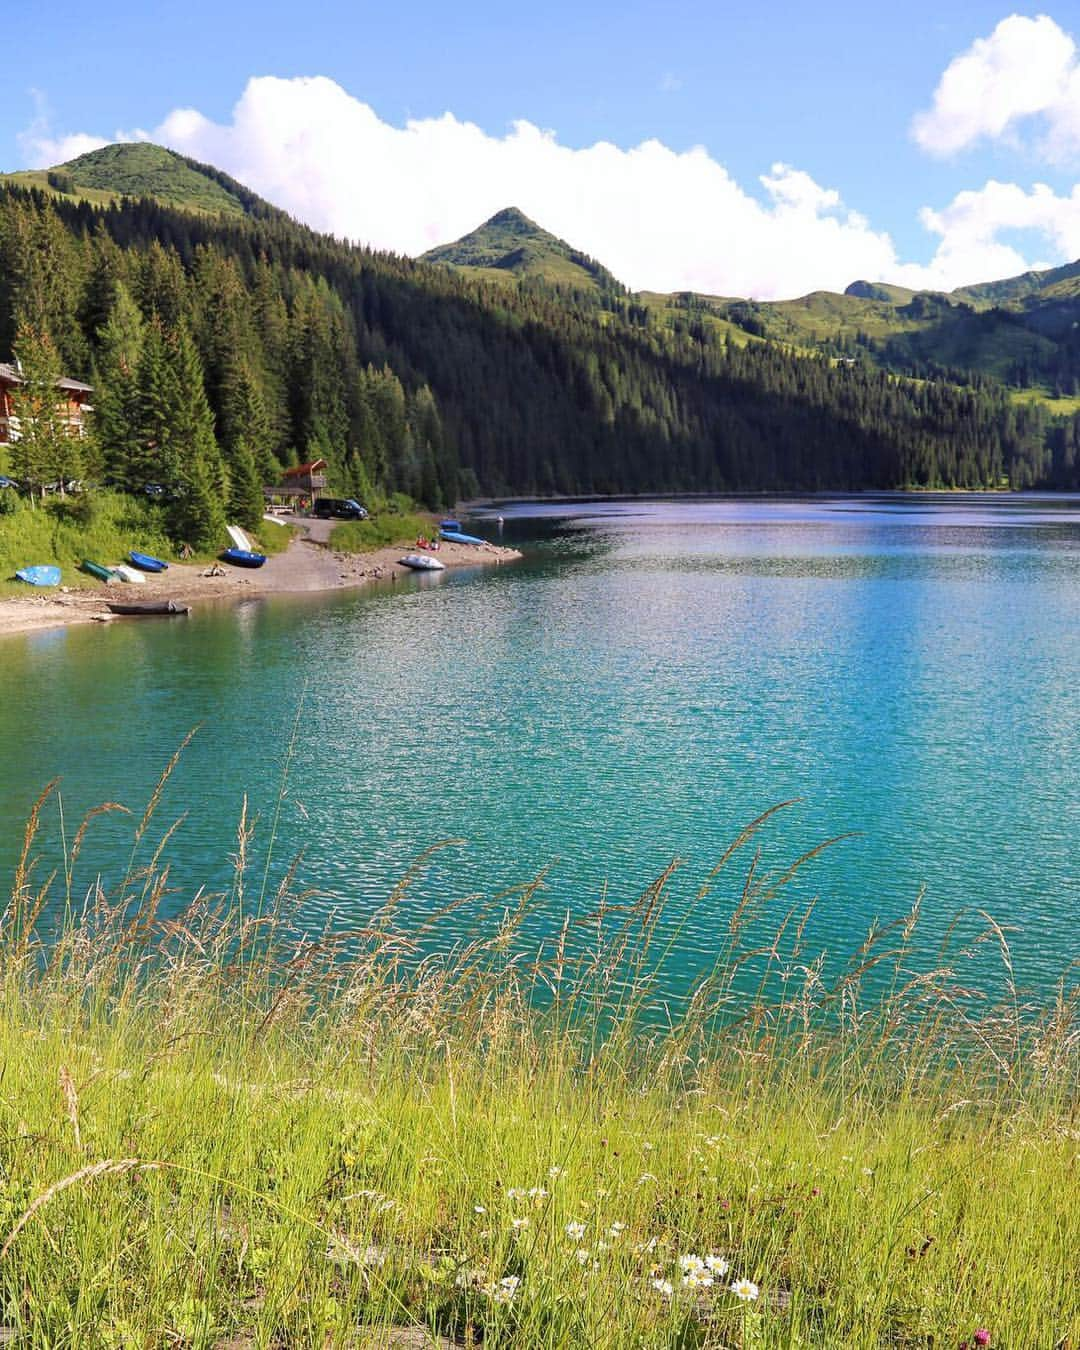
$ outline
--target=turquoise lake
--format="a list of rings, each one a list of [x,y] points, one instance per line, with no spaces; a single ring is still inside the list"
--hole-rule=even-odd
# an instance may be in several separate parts
[[[299,851],[305,927],[363,922],[425,847],[452,837],[466,841],[434,857],[411,890],[417,914],[472,891],[492,895],[546,869],[547,921],[636,896],[675,856],[684,859],[672,903],[683,904],[743,825],[780,800],[801,799],[769,824],[761,866],[779,866],[831,836],[854,832],[799,873],[791,898],[819,897],[807,941],[839,958],[857,946],[873,920],[899,917],[924,887],[924,938],[939,937],[957,911],[981,907],[1009,926],[1020,980],[1045,995],[1080,947],[1080,497],[885,497],[772,500],[677,500],[505,505],[501,539],[526,551],[523,563],[406,580],[378,590],[204,607],[185,620],[94,625],[1,640],[0,877],[10,879],[30,804],[46,781],[60,774],[68,833],[87,808],[110,799],[141,809],[162,767],[191,727],[201,726],[165,791],[161,824],[188,813],[169,850],[180,889],[224,884],[244,793],[265,822],[273,814],[285,748],[298,727],[275,857],[282,866]],[[670,969],[676,985],[712,963],[749,855],[682,932]],[[127,859],[117,828],[106,820],[92,827],[85,855],[108,874]],[[466,527],[500,538],[493,512],[469,516]],[[55,837],[58,814],[50,807],[45,834]]]

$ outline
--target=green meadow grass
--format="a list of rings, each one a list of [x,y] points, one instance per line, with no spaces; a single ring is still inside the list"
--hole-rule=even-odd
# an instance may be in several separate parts
[[[0,595],[28,595],[32,590],[13,578],[18,567],[40,563],[61,565],[63,585],[93,589],[103,584],[78,570],[84,558],[110,565],[122,561],[132,548],[172,561],[179,561],[176,545],[166,534],[163,511],[157,506],[123,494],[105,491],[86,498],[50,498],[43,504],[32,505],[20,497],[13,512],[0,513]],[[270,555],[284,550],[293,536],[293,529],[262,521],[254,533],[261,549]],[[220,550],[194,555],[189,561],[206,561],[216,556]],[[221,548],[229,543],[223,538]]]
[[[365,553],[389,546],[412,546],[418,536],[432,537],[437,531],[431,516],[410,512],[386,511],[379,512],[363,521],[347,521],[337,525],[331,532],[330,547],[341,552]]]
[[[805,861],[766,876],[755,850],[772,812],[746,829],[700,890],[720,912],[715,969],[683,1004],[668,1006],[656,981],[681,917],[666,910],[671,868],[628,907],[599,905],[586,920],[565,920],[544,943],[529,937],[529,918],[544,901],[542,878],[500,897],[462,897],[434,916],[411,903],[410,888],[425,858],[351,934],[298,933],[306,899],[292,864],[241,813],[229,892],[176,895],[167,863],[183,836],[159,821],[170,764],[146,811],[130,816],[131,859],[121,876],[101,874],[93,841],[123,809],[111,802],[76,826],[52,787],[36,803],[0,932],[0,1319],[21,1345],[99,1347],[417,1346],[420,1327],[454,1345],[509,1347],[961,1347],[1065,1347],[1079,1343],[1076,986],[1035,1007],[1013,987],[1007,936],[987,918],[969,944],[919,965],[919,905],[898,924],[874,931],[836,979],[802,945],[803,914],[790,909],[784,888]],[[964,983],[965,963],[989,946],[1000,959],[1005,997],[986,1001]],[[34,858],[58,835],[55,872]]]
[[[123,560],[131,548],[173,560],[176,553],[165,532],[163,513],[151,504],[116,493],[103,492],[90,498],[50,498],[45,504],[32,505],[20,498],[14,511],[0,515],[0,594],[27,594],[28,588],[14,580],[15,570],[29,564],[56,564],[62,567],[62,583],[71,586],[93,586],[99,584],[77,570],[84,557],[109,565]]]

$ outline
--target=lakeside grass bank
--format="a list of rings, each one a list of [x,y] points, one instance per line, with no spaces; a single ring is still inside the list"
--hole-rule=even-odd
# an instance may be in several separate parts
[[[98,875],[94,835],[122,811],[112,802],[76,826],[52,791],[37,803],[1,924],[0,1298],[17,1344],[60,1346],[322,1347],[404,1344],[402,1327],[423,1328],[455,1345],[600,1347],[1075,1346],[1080,1329],[1076,1295],[1078,1038],[1075,981],[1040,1006],[1012,985],[1008,937],[988,919],[967,946],[921,964],[918,905],[900,923],[874,931],[837,978],[801,945],[802,918],[785,891],[802,864],[765,876],[753,852],[772,812],[746,829],[701,887],[717,936],[716,967],[688,999],[672,1005],[655,982],[670,943],[665,872],[629,907],[599,906],[540,941],[528,935],[543,881],[491,898],[461,897],[433,915],[410,903],[411,871],[381,909],[348,932],[302,933],[305,896],[291,864],[241,816],[229,893],[175,896],[168,880],[175,825],[157,820],[167,771],[145,812],[131,816],[132,849],[124,876]],[[990,1000],[965,982],[965,959],[990,945],[1002,961],[1005,997]],[[33,859],[46,848],[59,862],[51,876]]]
[[[52,563],[61,566],[63,586],[104,592],[104,584],[78,570],[85,558],[111,565],[124,560],[133,548],[174,563],[180,559],[176,544],[165,531],[164,513],[160,507],[120,493],[105,491],[81,497],[53,498],[36,504],[8,495],[14,505],[0,514],[0,596],[26,596],[32,589],[14,579],[16,569],[33,563]],[[248,531],[257,538],[259,549],[271,556],[287,548],[292,531],[263,521],[257,530]],[[187,561],[207,564],[220,553],[221,549],[194,554]]]

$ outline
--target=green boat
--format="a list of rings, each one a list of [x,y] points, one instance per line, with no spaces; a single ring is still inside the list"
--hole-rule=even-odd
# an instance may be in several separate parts
[[[80,570],[85,573],[103,582],[108,582],[115,579],[115,574],[111,569],[91,560],[84,560],[80,565]]]

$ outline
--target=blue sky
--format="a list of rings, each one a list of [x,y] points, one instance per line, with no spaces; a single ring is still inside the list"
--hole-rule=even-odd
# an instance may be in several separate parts
[[[0,165],[16,169],[82,145],[64,138],[147,134],[217,163],[313,224],[409,253],[475,225],[512,190],[532,216],[616,266],[631,284],[769,294],[838,284],[846,261],[905,278],[946,285],[1080,254],[1080,205],[1070,197],[1080,173],[1080,83],[1068,47],[1080,27],[1076,8],[1022,11],[1000,4],[833,5],[665,3],[432,4],[260,3],[200,0],[160,7],[141,0],[55,1],[48,6],[18,5],[5,17],[6,49],[20,54],[0,101]],[[981,40],[972,80],[956,79],[920,146],[912,136],[913,118],[931,108],[948,67]],[[277,79],[255,86],[240,130],[234,111],[252,78]],[[552,135],[545,144],[512,131],[521,121]],[[573,156],[606,141],[620,154]],[[665,153],[626,155],[651,140]],[[422,129],[408,139],[393,135],[411,120]],[[200,119],[171,117],[179,109],[196,109]]]

